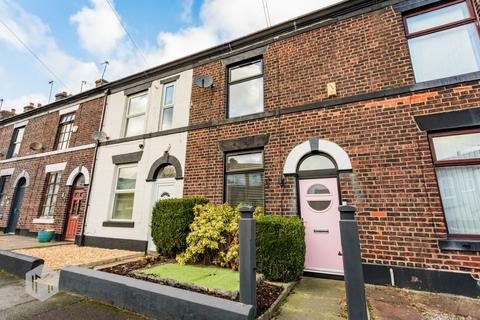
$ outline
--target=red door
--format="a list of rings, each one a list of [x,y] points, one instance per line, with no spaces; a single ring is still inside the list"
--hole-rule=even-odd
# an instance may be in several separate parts
[[[65,234],[65,241],[74,241],[77,233],[77,229],[79,221],[79,217],[84,191],[84,187],[75,187],[72,191],[72,195],[70,201],[68,216],[67,226]]]

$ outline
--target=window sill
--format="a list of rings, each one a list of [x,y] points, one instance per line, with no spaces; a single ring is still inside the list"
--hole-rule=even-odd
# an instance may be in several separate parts
[[[104,227],[111,227],[128,228],[134,228],[134,222],[132,221],[104,221],[102,225]]]
[[[33,223],[36,224],[54,224],[54,218],[42,217],[41,218],[33,219]]]
[[[480,252],[480,240],[457,239],[447,239],[445,240],[440,240],[438,241],[439,247],[441,250],[450,251],[463,251],[476,252]]]

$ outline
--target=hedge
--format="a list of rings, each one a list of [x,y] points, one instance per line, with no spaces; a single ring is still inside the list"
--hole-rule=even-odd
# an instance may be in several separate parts
[[[196,205],[202,205],[208,203],[207,199],[199,197],[193,198],[171,199],[160,200],[156,203],[153,209],[152,215],[151,234],[158,251],[162,255],[169,258],[173,258],[179,253],[186,249],[186,238],[189,232],[189,227],[194,218],[193,209]]]
[[[257,272],[264,274],[267,280],[286,282],[297,280],[302,274],[304,269],[305,253],[305,234],[303,222],[297,217],[263,216],[257,220],[256,230],[257,244],[256,254],[257,252]]]

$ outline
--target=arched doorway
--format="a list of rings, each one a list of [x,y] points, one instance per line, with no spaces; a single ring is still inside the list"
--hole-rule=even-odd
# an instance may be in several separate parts
[[[175,181],[176,174],[176,170],[174,166],[170,164],[165,164],[159,168],[158,172],[154,186],[154,192],[153,199],[155,204],[158,200],[174,198],[176,197],[176,179]]]
[[[305,225],[306,255],[305,260],[305,269],[309,271],[333,274],[343,274],[343,262],[341,252],[341,242],[339,225],[340,215],[338,208],[340,200],[339,199],[337,169],[335,161],[325,154],[317,153],[313,153],[304,157],[299,163],[297,170],[299,191],[300,213]]]
[[[291,150],[286,159],[283,171],[283,175],[295,177],[297,184],[298,209],[305,225],[306,253],[305,270],[311,272],[338,275],[343,275],[343,267],[339,224],[340,216],[338,209],[340,197],[338,178],[338,173],[353,170],[348,154],[338,145],[333,142],[316,138],[312,138],[300,144]]]
[[[81,211],[83,207],[83,203],[85,190],[85,177],[83,174],[79,174],[75,179],[72,185],[71,189],[70,198],[67,215],[66,219],[67,219],[65,231],[64,240],[69,241],[74,241],[77,234],[78,227],[80,216]]]
[[[23,204],[23,200],[27,184],[27,181],[25,177],[21,177],[18,181],[15,188],[14,195],[12,199],[12,205],[11,203],[9,218],[6,231],[8,233],[15,233],[18,221],[21,213],[21,209]]]

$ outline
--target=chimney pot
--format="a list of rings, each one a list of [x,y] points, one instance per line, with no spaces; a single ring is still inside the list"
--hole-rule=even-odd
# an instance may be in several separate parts
[[[16,109],[12,108],[11,110],[11,114],[12,112],[14,116],[16,113]]]
[[[104,79],[99,79],[95,81],[95,86],[98,87],[108,83],[108,81]]]
[[[55,96],[55,101],[58,101],[64,99],[68,97],[68,93],[65,91],[64,91],[57,93]]]
[[[24,105],[23,112],[27,112],[33,110],[35,108],[33,103],[29,103],[29,105],[25,106]]]
[[[43,105],[41,103],[37,103],[37,108],[39,108]]]

